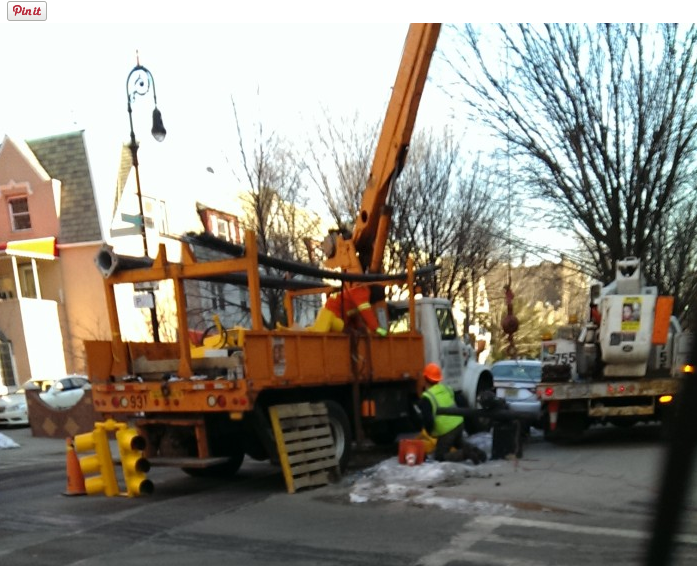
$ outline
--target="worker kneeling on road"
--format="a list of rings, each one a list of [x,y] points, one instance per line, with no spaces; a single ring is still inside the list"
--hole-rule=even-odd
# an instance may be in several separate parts
[[[464,441],[464,417],[456,415],[438,415],[438,408],[464,407],[466,403],[460,392],[456,393],[448,386],[442,383],[442,374],[441,369],[436,363],[428,363],[424,369],[424,377],[427,388],[419,402],[418,407],[421,412],[423,429],[437,440],[433,457],[438,461],[449,461],[458,462],[470,459],[475,465],[486,461],[486,453],[480,449]]]

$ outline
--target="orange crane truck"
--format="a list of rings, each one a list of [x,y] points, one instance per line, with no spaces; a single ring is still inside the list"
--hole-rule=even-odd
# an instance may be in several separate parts
[[[407,423],[422,387],[421,372],[424,365],[424,335],[417,330],[413,269],[396,277],[379,273],[388,224],[385,220],[387,194],[404,161],[440,24],[411,24],[353,238],[334,241],[340,261],[328,262],[327,267],[339,269],[323,274],[340,281],[342,294],[368,282],[401,283],[408,295],[407,325],[383,337],[364,327],[352,332],[264,329],[260,289],[266,283],[259,273],[259,262],[266,259],[258,253],[255,234],[247,232],[241,253],[207,261],[196,257],[193,246],[182,245],[181,261],[170,262],[162,244],[156,258],[126,258],[106,248],[95,259],[104,277],[112,340],[85,342],[94,408],[106,417],[131,419],[147,441],[147,455],[152,464],[176,466],[193,475],[213,472],[235,474],[246,455],[256,459],[278,459],[268,409],[277,404],[322,401],[326,404],[338,459],[342,468],[348,463],[353,439],[368,436],[384,440],[395,437],[400,423]],[[188,330],[186,281],[222,280],[232,278],[248,287],[251,327],[224,341],[226,346],[193,357]],[[171,281],[178,332],[177,342],[124,342],[119,323],[115,289],[116,285]],[[302,292],[332,292],[321,277],[319,288]],[[292,323],[291,300],[286,301]]]

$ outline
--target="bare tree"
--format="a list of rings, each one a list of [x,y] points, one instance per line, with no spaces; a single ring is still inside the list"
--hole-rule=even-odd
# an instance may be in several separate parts
[[[245,228],[253,230],[256,235],[259,252],[280,259],[308,262],[312,260],[312,245],[308,245],[308,241],[319,234],[319,217],[305,209],[306,199],[303,193],[302,176],[305,166],[294,150],[293,146],[275,132],[267,133],[261,122],[257,123],[251,141],[244,137],[236,105],[232,102],[242,166],[241,179],[246,186],[246,191],[243,195],[243,203],[247,213],[242,222]],[[283,290],[263,287],[262,300],[268,310],[265,325],[273,329],[277,323],[286,324],[287,320],[283,304]],[[266,275],[283,277],[287,275],[268,266],[261,266]]]
[[[333,220],[340,231],[351,230],[358,214],[363,192],[367,183],[380,124],[361,125],[358,114],[349,119],[340,120],[337,125],[325,111],[325,122],[317,126],[316,138],[309,145],[310,158],[308,167],[311,180],[322,196]]]
[[[499,261],[502,232],[502,202],[493,197],[499,191],[488,171],[476,160],[471,164],[464,163],[459,147],[447,133],[437,137],[430,133],[419,132],[414,136],[408,160],[392,196],[395,210],[392,237],[387,259],[392,268],[403,267],[409,254],[415,258],[417,265],[437,264],[440,268],[430,281],[429,290],[432,294],[459,301],[464,304],[468,325],[474,312],[475,291],[480,279]]]
[[[680,237],[685,257],[694,258],[695,235],[676,231],[674,209],[686,199],[691,201],[697,181],[695,153],[697,137],[697,118],[694,101],[697,84],[697,30],[696,26],[609,24],[596,26],[558,25],[533,26],[529,25],[486,27],[486,36],[471,25],[457,32],[458,54],[448,59],[464,88],[464,98],[479,122],[491,128],[510,146],[518,165],[517,173],[535,193],[553,204],[552,217],[558,228],[574,232],[586,255],[589,273],[607,283],[613,278],[615,261],[630,255],[642,258],[649,279],[659,285],[660,291],[677,290],[694,278],[695,265],[667,265],[672,259],[660,238],[670,233]],[[499,37],[504,50],[492,51],[484,40]],[[667,289],[666,272],[680,279]]]
[[[697,201],[688,199],[673,208],[663,217],[658,225],[651,243],[650,257],[661,258],[657,266],[657,271],[654,275],[657,285],[667,294],[676,298],[675,312],[679,314],[683,323],[688,323],[688,305],[697,305],[697,248],[694,244],[697,240]]]

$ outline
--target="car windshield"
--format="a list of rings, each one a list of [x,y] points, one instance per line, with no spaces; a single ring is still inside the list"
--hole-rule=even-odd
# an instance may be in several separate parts
[[[541,379],[541,365],[537,364],[512,364],[494,364],[492,367],[492,372],[495,379],[503,379],[515,381],[528,381],[539,382]]]

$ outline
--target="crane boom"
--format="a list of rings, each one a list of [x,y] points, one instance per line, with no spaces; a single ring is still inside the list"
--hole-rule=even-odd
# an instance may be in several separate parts
[[[325,263],[329,267],[340,267],[345,271],[380,272],[389,228],[391,212],[387,202],[392,184],[403,168],[424,86],[441,27],[440,23],[411,23],[405,42],[400,66],[395,81],[376,149],[370,174],[351,238],[347,239],[339,235],[334,243],[334,255]]]

